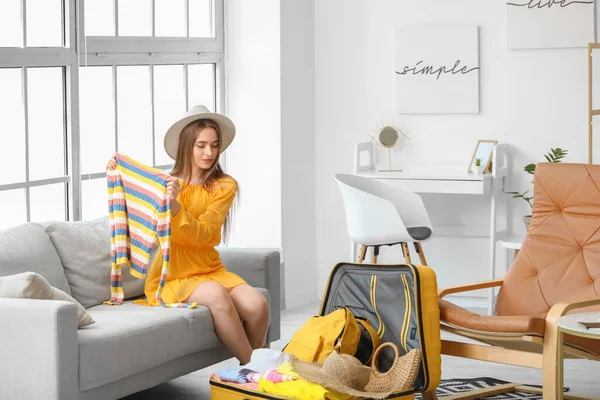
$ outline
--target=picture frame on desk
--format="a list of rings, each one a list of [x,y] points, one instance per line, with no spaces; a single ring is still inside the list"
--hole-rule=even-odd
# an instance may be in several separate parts
[[[483,174],[487,173],[491,173],[492,169],[492,160],[494,147],[497,145],[497,140],[483,140],[479,139],[477,143],[476,147],[467,170],[468,173],[472,173],[475,166],[475,160],[480,158],[481,166],[483,167],[481,172],[479,172]]]

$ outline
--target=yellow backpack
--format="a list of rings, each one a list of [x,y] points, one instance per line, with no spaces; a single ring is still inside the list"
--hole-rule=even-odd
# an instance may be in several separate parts
[[[342,307],[324,316],[315,316],[309,319],[299,330],[295,332],[288,345],[284,348],[283,352],[294,355],[301,361],[322,363],[325,359],[334,349],[338,349],[341,354],[348,354],[356,357],[366,365],[370,365],[373,354],[380,343],[380,338],[367,320],[360,318],[356,318],[348,308]]]

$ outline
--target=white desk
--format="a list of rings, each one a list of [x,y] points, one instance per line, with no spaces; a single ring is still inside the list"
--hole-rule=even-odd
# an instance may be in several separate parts
[[[503,239],[501,243],[503,248],[515,250],[514,254],[516,255],[520,249],[521,249],[524,238],[523,236],[513,236],[515,237],[511,237]]]
[[[501,275],[506,275],[512,264],[516,258],[522,246],[522,243],[524,239],[524,236],[514,236],[510,237],[507,237],[501,240],[501,245],[506,251],[506,262],[505,269]],[[497,289],[495,289],[497,294]]]
[[[492,175],[488,174],[480,175],[468,174],[465,169],[461,167],[425,166],[409,167],[405,168],[400,172],[381,172],[370,168],[357,171],[359,175],[391,183],[401,181],[403,187],[408,189],[416,193],[437,193],[460,194],[487,194],[491,192],[492,186]]]
[[[429,166],[405,167],[401,172],[386,172],[378,171],[374,163],[374,146],[373,141],[357,144],[355,156],[355,171],[357,175],[400,186],[416,193],[463,194],[485,196],[489,200],[490,208],[490,221],[488,239],[489,254],[488,261],[488,279],[495,279],[496,249],[496,242],[506,237],[506,230],[497,230],[497,200],[499,196],[510,197],[502,193],[506,183],[509,158],[509,144],[499,144],[494,147],[491,173],[480,175],[468,173],[465,166]],[[490,288],[489,292],[488,311],[491,315],[495,301],[495,293]],[[352,259],[356,259],[357,249],[353,243],[352,250]],[[434,225],[434,239],[436,229]],[[504,203],[509,204],[506,198]],[[361,163],[361,159],[367,161]]]

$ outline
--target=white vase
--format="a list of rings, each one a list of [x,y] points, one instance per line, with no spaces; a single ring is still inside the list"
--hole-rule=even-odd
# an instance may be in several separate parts
[[[522,217],[524,218],[523,219],[526,229],[525,228],[526,233],[528,232],[532,215],[527,215]]]
[[[485,167],[481,166],[474,166],[473,168],[473,172],[477,175],[481,175],[483,172],[483,168]]]

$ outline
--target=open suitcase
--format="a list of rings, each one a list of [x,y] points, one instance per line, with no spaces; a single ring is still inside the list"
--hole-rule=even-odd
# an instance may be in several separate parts
[[[400,348],[403,354],[415,348],[422,351],[421,365],[414,388],[390,395],[387,399],[402,400],[414,400],[414,393],[435,392],[441,378],[441,347],[439,313],[436,276],[432,269],[425,266],[378,264],[339,263],[331,271],[320,309],[319,315],[326,315],[342,306],[348,307],[356,317],[366,318],[381,337],[381,342],[393,342]],[[225,400],[260,399],[269,399],[284,400],[284,398],[242,388],[236,385],[210,379],[212,399]],[[386,371],[393,361],[393,354],[382,353],[379,358],[379,370]]]

